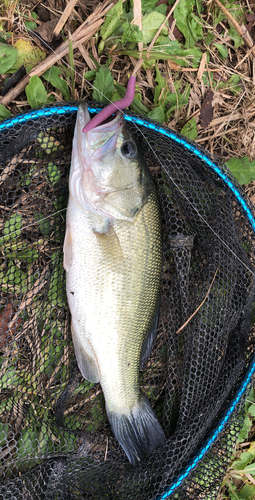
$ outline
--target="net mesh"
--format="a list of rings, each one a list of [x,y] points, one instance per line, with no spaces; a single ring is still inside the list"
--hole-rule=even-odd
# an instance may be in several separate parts
[[[130,465],[122,449],[113,435],[107,419],[100,384],[92,384],[82,378],[76,363],[70,332],[70,316],[66,299],[62,249],[65,230],[65,214],[68,198],[68,178],[76,113],[67,110],[61,115],[57,113],[17,120],[17,124],[2,129],[0,155],[0,228],[0,433],[1,455],[0,499],[112,499],[153,500],[166,498],[215,500],[243,420],[242,410],[254,351],[254,231],[250,222],[252,207],[232,178],[228,183],[224,178],[225,168],[207,153],[195,146],[188,148],[156,128],[129,123],[156,182],[162,208],[164,247],[161,295],[161,310],[157,337],[147,364],[140,373],[140,386],[150,401],[167,437],[166,444],[136,467]],[[209,166],[210,161],[219,166],[217,171]],[[223,425],[219,425],[223,415],[227,415]],[[211,435],[218,425],[214,440]]]

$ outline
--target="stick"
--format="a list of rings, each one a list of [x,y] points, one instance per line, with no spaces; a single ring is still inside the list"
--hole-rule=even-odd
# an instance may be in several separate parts
[[[78,0],[70,0],[63,12],[53,32],[53,38],[58,36],[62,28],[66,22],[76,4]]]
[[[206,300],[209,294],[219,269],[218,267],[215,273],[212,281],[205,297],[201,303],[191,316],[188,319],[179,329],[176,333],[177,334],[181,332],[187,325],[190,321],[192,319],[202,306]]]
[[[246,44],[252,51],[253,56],[255,57],[255,47],[251,38],[245,26],[244,25],[240,26],[239,24],[234,18],[228,10],[224,7],[220,1],[221,0],[214,0],[214,1],[222,11],[234,27],[239,34],[243,39]]]

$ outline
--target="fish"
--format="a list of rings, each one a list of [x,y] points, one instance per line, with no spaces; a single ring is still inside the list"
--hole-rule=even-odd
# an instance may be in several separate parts
[[[63,263],[66,273],[66,289],[71,318],[71,327],[74,350],[79,368],[84,378],[93,383],[100,382],[103,391],[107,416],[113,433],[126,454],[131,464],[135,465],[154,450],[165,443],[165,434],[147,398],[140,388],[139,379],[139,369],[148,359],[156,333],[160,306],[160,287],[162,263],[162,229],[160,205],[155,184],[140,150],[121,113],[117,112],[114,118],[85,133],[81,132],[91,119],[86,103],[80,103],[78,110],[74,134],[69,181],[69,196],[66,219],[66,228],[63,251],[64,255]]]

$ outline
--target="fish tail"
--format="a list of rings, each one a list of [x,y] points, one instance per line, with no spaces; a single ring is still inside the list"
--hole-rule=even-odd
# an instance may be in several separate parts
[[[153,411],[147,398],[141,392],[141,396],[138,402],[129,413],[107,412],[109,421],[113,432],[126,454],[131,464],[134,465],[138,463],[143,457],[145,453],[149,454],[155,449],[159,447],[165,443],[165,436],[160,424],[157,419],[156,415]]]

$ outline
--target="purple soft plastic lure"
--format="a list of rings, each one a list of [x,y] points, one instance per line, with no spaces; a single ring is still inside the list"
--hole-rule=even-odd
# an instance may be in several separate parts
[[[135,76],[130,76],[127,87],[126,93],[123,99],[119,100],[114,103],[110,103],[108,106],[103,109],[95,116],[91,120],[82,130],[83,133],[87,132],[91,130],[100,124],[111,116],[115,111],[122,110],[128,107],[132,102],[134,98],[135,90],[135,84],[136,80]]]

